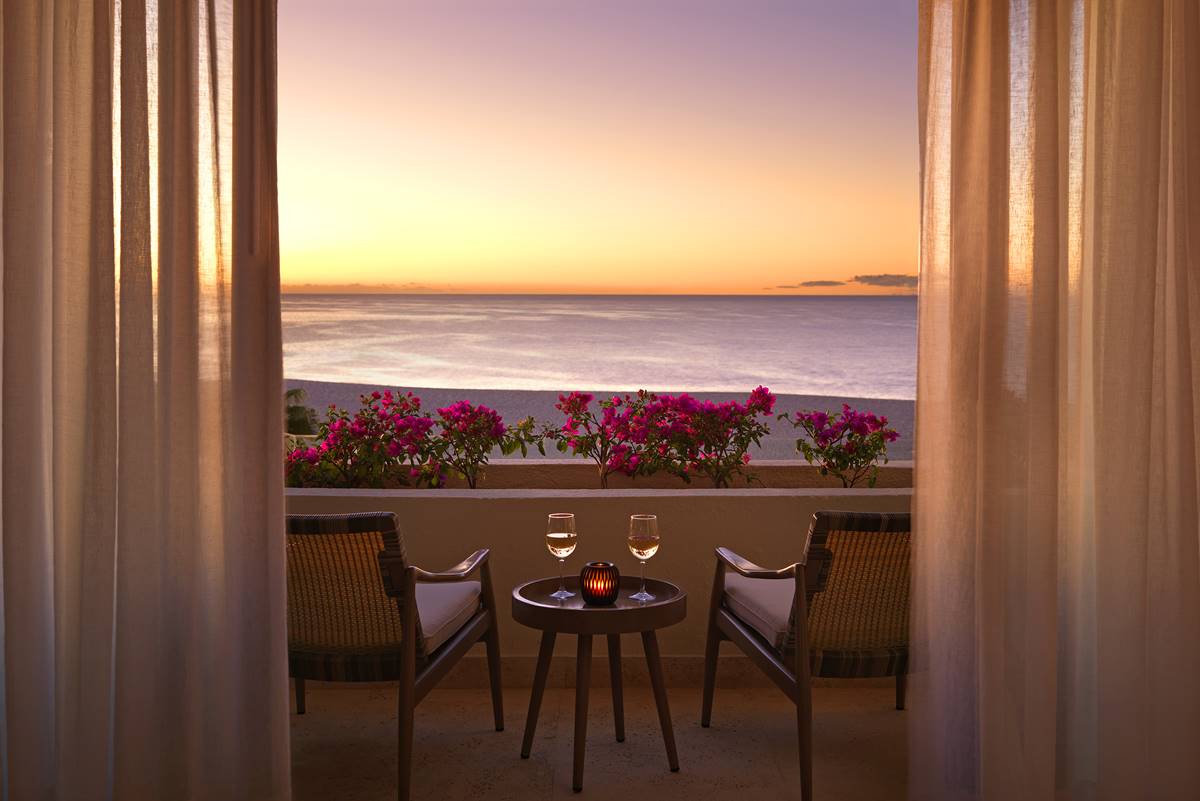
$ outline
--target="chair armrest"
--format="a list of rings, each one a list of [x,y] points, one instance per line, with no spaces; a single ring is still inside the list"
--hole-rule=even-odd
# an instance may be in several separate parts
[[[490,550],[485,548],[477,551],[456,565],[444,571],[432,572],[415,567],[411,568],[418,582],[450,582],[466,580],[469,576],[487,562]]]
[[[715,550],[717,558],[727,566],[744,577],[760,579],[786,579],[795,577],[797,568],[802,563],[795,563],[779,570],[769,570],[751,562],[727,548],[719,547]]]

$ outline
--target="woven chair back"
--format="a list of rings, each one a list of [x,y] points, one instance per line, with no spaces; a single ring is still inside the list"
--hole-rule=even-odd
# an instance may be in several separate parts
[[[403,600],[391,585],[400,577],[382,577],[378,558],[382,550],[398,556],[405,566],[408,562],[394,513],[361,513],[344,515],[288,515],[287,520],[287,580],[289,649],[307,652],[346,653],[398,652],[402,639]],[[416,640],[419,657],[422,643],[418,618]]]
[[[855,651],[904,648],[908,645],[909,620],[911,523],[909,514],[819,512],[814,515],[809,534],[809,554],[821,555],[823,562],[809,606],[809,644],[814,650]]]

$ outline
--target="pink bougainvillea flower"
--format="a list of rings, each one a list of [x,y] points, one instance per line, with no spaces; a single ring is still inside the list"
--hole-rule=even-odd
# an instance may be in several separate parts
[[[768,388],[761,385],[751,392],[749,403],[748,405],[764,414],[772,414],[776,402],[776,398]]]
[[[854,410],[849,404],[843,404],[840,413],[830,414],[819,411],[798,412],[792,417],[784,414],[780,419],[787,419],[804,431],[804,436],[797,440],[797,447],[809,462],[818,466],[822,474],[832,475],[842,481],[844,487],[852,487],[865,479],[873,486],[877,476],[879,461],[886,462],[886,445],[899,439],[899,433],[889,427],[887,418],[870,412]]]

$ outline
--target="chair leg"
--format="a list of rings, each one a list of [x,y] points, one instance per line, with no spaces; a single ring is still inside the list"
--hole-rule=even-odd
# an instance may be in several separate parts
[[[701,726],[706,728],[710,726],[714,690],[720,642],[722,638],[717,622],[721,600],[724,594],[725,575],[723,563],[718,558],[716,566],[710,600],[704,663],[704,681],[702,701]]]
[[[707,635],[704,659],[704,672],[701,719],[701,726],[705,728],[710,727],[720,642],[720,634],[714,623],[709,626]]]
[[[504,731],[500,650],[498,628],[498,619],[490,567],[490,562],[484,561],[481,571],[481,599],[483,608],[491,614],[485,644],[487,654],[489,675],[493,704],[495,731]]]
[[[504,721],[502,691],[500,650],[497,621],[493,615],[488,631],[485,644],[487,656],[494,716],[495,730],[499,732],[504,730]]]
[[[794,678],[796,685],[796,705],[801,788],[801,801],[813,801],[812,717],[811,671],[808,626],[806,569],[796,570],[792,617],[795,647]]]
[[[411,796],[412,760],[414,741],[414,712],[416,704],[416,649],[417,613],[415,599],[415,569],[410,566],[404,572],[400,606],[402,617],[401,667],[399,681],[398,704],[398,766],[397,801],[410,801]]]
[[[401,678],[400,682],[398,716],[398,784],[397,795],[398,801],[410,801],[411,773],[411,765],[413,749],[415,694],[415,682]]]
[[[898,674],[896,677],[896,710],[904,710],[906,707],[906,674]]]
[[[297,715],[304,715],[306,710],[305,701],[305,679],[297,677],[294,681],[296,703]]]
[[[799,700],[797,704],[797,718],[799,758],[801,777],[801,795],[802,801],[812,801],[813,793],[812,770],[812,722],[811,689],[807,686],[798,687]]]

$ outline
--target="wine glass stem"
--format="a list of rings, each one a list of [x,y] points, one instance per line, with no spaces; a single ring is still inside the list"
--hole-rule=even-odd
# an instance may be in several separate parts
[[[559,559],[560,569],[560,584],[559,591],[565,591],[565,581],[564,579],[565,561],[564,557]]]
[[[645,567],[646,563],[644,560],[640,560],[640,565],[641,587],[640,591],[642,594],[646,594],[645,573]]]

